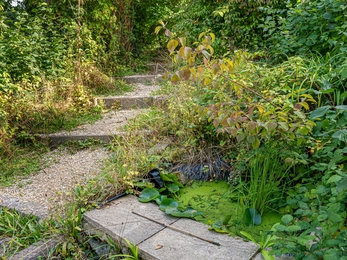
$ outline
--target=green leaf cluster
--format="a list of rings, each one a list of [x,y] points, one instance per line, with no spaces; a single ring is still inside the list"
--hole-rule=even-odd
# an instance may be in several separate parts
[[[182,186],[182,185],[178,180],[177,176],[173,174],[165,174],[161,173],[160,175],[164,183],[164,187],[160,189],[154,188],[145,188],[141,193],[139,197],[139,202],[146,202],[155,201],[159,206],[160,210],[164,211],[165,213],[176,217],[193,218],[197,216],[203,214],[195,210],[190,207],[182,208],[176,200],[170,197],[175,196]]]

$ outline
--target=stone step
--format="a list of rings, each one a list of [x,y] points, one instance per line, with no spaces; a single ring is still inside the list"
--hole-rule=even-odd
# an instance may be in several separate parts
[[[52,148],[58,147],[58,146],[66,143],[70,141],[83,141],[90,140],[92,139],[96,141],[100,141],[104,144],[107,144],[111,142],[115,138],[119,136],[136,135],[149,135],[153,132],[149,131],[138,131],[130,133],[126,132],[115,132],[111,134],[65,134],[67,135],[61,134],[57,134],[59,133],[53,134],[39,135],[38,138],[42,141],[48,143],[48,145]]]
[[[126,110],[131,109],[141,109],[156,106],[160,106],[164,105],[166,101],[165,97],[161,96],[112,96],[110,97],[98,97],[94,99],[94,104],[97,105],[103,104],[107,109],[122,109]]]
[[[31,245],[27,248],[10,257],[11,260],[30,260],[45,259],[49,259],[50,254],[55,247],[59,244],[59,240],[55,238],[51,238],[51,239],[44,241],[45,240],[40,240],[40,241]]]
[[[90,235],[98,235],[101,240],[107,241],[107,237],[111,238],[114,242],[123,248],[127,246],[124,239],[128,240],[132,243],[139,247],[139,254],[142,260],[169,260],[176,259],[185,260],[198,259],[202,260],[219,259],[229,259],[248,260],[252,258],[258,250],[258,246],[250,242],[244,242],[241,238],[233,237],[227,235],[214,232],[208,230],[208,226],[190,219],[176,218],[167,215],[158,208],[158,206],[152,203],[140,203],[136,197],[132,195],[128,195],[109,204],[102,208],[86,212],[84,216],[83,231]]]
[[[48,218],[49,216],[49,210],[40,204],[30,201],[24,200],[26,199],[21,199],[4,195],[0,195],[0,207],[5,207],[14,210],[16,210],[23,214],[28,215],[33,215],[39,218]]]
[[[129,110],[111,111],[105,114],[103,118],[91,124],[82,125],[75,129],[71,131],[63,131],[55,133],[49,134],[41,134],[37,136],[38,139],[47,143],[52,147],[56,147],[69,141],[76,141],[92,139],[95,140],[99,140],[104,143],[108,143],[112,141],[116,136],[124,136],[132,134],[135,135],[147,135],[151,133],[148,131],[142,131],[129,133],[120,131],[120,127],[125,126],[129,120],[136,117],[140,113],[146,111],[141,109],[135,110]]]
[[[163,80],[163,76],[159,74],[154,74],[156,75],[137,75],[125,76],[119,79],[123,79],[126,83],[131,84],[135,84],[139,83],[146,84],[151,84],[162,81]]]

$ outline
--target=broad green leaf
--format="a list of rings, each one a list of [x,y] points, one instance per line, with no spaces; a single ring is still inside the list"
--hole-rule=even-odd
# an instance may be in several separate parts
[[[177,208],[179,204],[178,202],[171,198],[166,198],[162,200],[159,206],[159,209],[165,212],[165,210],[169,207],[173,208]]]
[[[168,190],[172,193],[175,193],[179,191],[180,190],[179,186],[175,183],[171,183],[167,185]]]
[[[337,139],[341,141],[346,142],[347,140],[347,130],[345,129],[341,130],[339,130],[335,132],[332,136],[332,138]]]
[[[168,214],[176,217],[193,218],[197,216],[202,214],[202,212],[199,212],[191,208],[188,208],[184,211],[180,211],[180,210],[176,208],[172,208],[168,207],[165,211],[167,215]]]
[[[338,105],[340,106],[335,106],[335,109],[338,110],[347,110],[347,105]],[[347,92],[342,95],[346,96],[347,94]]]
[[[276,259],[272,254],[271,256],[269,252],[265,250],[261,250],[261,253],[264,259],[265,260],[276,260]]]
[[[292,215],[287,214],[285,215],[281,218],[282,222],[286,225],[290,223],[294,219]]]
[[[341,215],[337,213],[331,212],[329,212],[328,217],[329,220],[334,223],[338,223],[342,221],[343,221],[343,219]]]
[[[337,183],[337,190],[339,191],[343,190],[347,190],[347,179],[346,177],[344,178]]]
[[[160,195],[158,190],[154,188],[145,188],[141,193],[139,197],[139,201],[142,202],[148,202],[154,200]]]
[[[159,195],[155,200],[158,205],[160,205],[164,199],[168,198],[167,197],[166,195]]]
[[[322,118],[331,107],[332,106],[323,106],[321,107],[320,107],[310,113],[310,119]]]
[[[211,230],[215,231],[219,233],[228,233],[227,228],[226,230],[225,224],[224,226],[221,220],[220,220],[218,221],[217,221],[213,223],[212,224],[208,229]]]
[[[231,215],[226,215],[223,219],[223,225],[227,225],[231,218]]]
[[[324,259],[327,260],[332,260],[339,259],[341,258],[341,254],[340,254],[338,249],[329,249],[324,252]]]
[[[256,244],[258,244],[258,242],[254,239],[252,235],[244,231],[240,231],[240,234],[245,237],[251,241]]]
[[[178,179],[178,178],[175,174],[171,173],[168,174],[160,173],[160,175],[163,181],[166,182],[170,182],[174,183],[178,186],[182,188],[183,186]]]
[[[249,225],[260,225],[262,221],[261,217],[257,210],[253,208],[247,208],[245,211],[245,216],[246,224]]]
[[[301,227],[297,225],[291,225],[285,228],[287,229],[284,229],[288,232],[296,232],[301,230]]]
[[[328,184],[332,182],[335,183],[339,182],[342,178],[342,177],[338,175],[334,175],[330,177],[327,182]]]
[[[328,215],[326,211],[321,211],[317,217],[317,220],[321,222],[322,221],[323,221],[328,218]]]

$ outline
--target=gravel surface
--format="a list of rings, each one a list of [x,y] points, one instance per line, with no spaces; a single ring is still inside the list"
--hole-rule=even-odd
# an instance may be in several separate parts
[[[105,159],[109,156],[109,152],[104,148],[87,149],[72,154],[66,149],[61,150],[57,149],[48,153],[44,156],[43,161],[48,163],[49,166],[39,172],[24,180],[20,180],[14,185],[10,187],[0,188],[0,206],[4,206],[17,209],[24,213],[30,214],[31,213],[43,217],[49,216],[50,212],[58,205],[63,205],[69,198],[68,194],[72,192],[77,184],[83,184],[89,179],[98,175]],[[133,118],[142,111],[140,110],[124,110],[122,111],[112,111],[104,115],[104,117],[93,124],[87,125],[83,125],[70,132],[64,131],[58,134],[74,135],[103,134],[110,134],[114,133],[116,128],[123,126],[127,123],[128,119]],[[137,83],[134,91],[126,94],[125,96],[149,96],[151,92],[160,88],[156,85],[148,85]]]
[[[109,135],[117,133],[117,129],[122,126],[126,125],[129,119],[136,117],[140,113],[145,110],[137,110],[133,109],[130,110],[111,111],[105,114],[102,119],[99,120],[92,124],[81,125],[76,129],[72,131],[63,131],[52,134],[49,134],[49,136],[60,135],[88,135],[92,134],[103,135]]]
[[[130,96],[134,97],[143,96],[150,96],[152,92],[159,90],[160,86],[158,85],[148,85],[140,83],[137,83],[134,90],[131,92],[126,93],[122,96]]]
[[[99,173],[104,159],[108,157],[108,152],[103,148],[93,150],[89,149],[80,151],[74,154],[67,150],[56,150],[47,154],[43,160],[48,162],[50,166],[42,170],[37,174],[33,175],[29,178],[21,181],[13,186],[1,189],[0,194],[0,204],[17,209],[25,213],[33,213],[40,216],[46,216],[57,204],[65,202],[69,192],[73,191],[76,184],[82,184]]]

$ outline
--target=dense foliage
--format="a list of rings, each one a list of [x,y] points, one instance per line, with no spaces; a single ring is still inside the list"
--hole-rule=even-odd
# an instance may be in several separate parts
[[[130,60],[132,20],[130,13],[132,1],[85,1],[35,1],[25,0],[17,6],[12,6],[11,1],[0,1],[0,140],[0,153],[10,152],[12,143],[19,141],[23,137],[28,138],[30,134],[57,130],[63,127],[68,127],[66,123],[75,117],[90,113],[90,100],[91,94],[113,87],[109,77],[119,73],[123,70],[122,65]]]
[[[285,1],[271,0],[197,0],[161,1],[157,0],[40,1],[25,0],[22,6],[11,7],[9,1],[1,0],[0,8],[0,152],[4,152],[12,141],[25,137],[34,129],[59,120],[62,114],[88,112],[91,89],[108,82],[108,75],[119,73],[125,63],[132,64],[133,57],[143,57],[142,53],[158,51],[166,46],[169,52],[168,56],[177,70],[168,75],[179,93],[168,101],[164,122],[156,119],[155,126],[160,134],[174,136],[185,149],[196,153],[207,147],[217,147],[225,152],[223,159],[233,163],[235,167],[231,181],[235,186],[240,204],[245,208],[247,223],[253,225],[260,223],[264,212],[274,210],[283,214],[282,221],[259,238],[271,241],[272,254],[288,253],[299,259],[346,259],[347,235],[346,229],[347,181],[346,155],[347,133],[347,94],[346,90],[347,78],[347,3],[340,0]],[[118,161],[118,167],[125,177],[128,171],[138,172],[140,167],[149,170],[154,160],[183,157],[175,153],[148,158],[144,149],[140,162],[134,162],[131,168]],[[263,255],[271,259],[266,247],[262,247]],[[154,119],[147,118],[147,125]],[[168,115],[173,119],[167,122]]]

